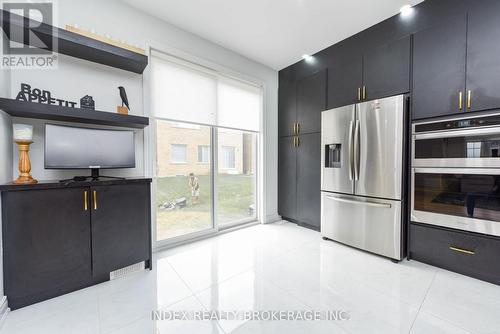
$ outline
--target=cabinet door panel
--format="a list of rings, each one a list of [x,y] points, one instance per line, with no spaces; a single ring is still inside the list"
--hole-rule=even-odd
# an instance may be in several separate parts
[[[17,191],[3,193],[3,227],[5,292],[9,300],[9,306],[14,309],[56,296],[73,291],[91,283],[91,260],[90,215],[89,206],[85,211],[85,188],[62,189]]]
[[[92,187],[92,220],[93,277],[103,277],[109,275],[109,272],[143,261],[149,260],[151,243],[150,234],[150,185],[143,183],[134,184]]]
[[[410,36],[399,40],[376,48],[365,53],[363,59],[363,79],[366,90],[366,100],[370,100],[409,92],[410,78]]]
[[[339,107],[356,103],[358,102],[358,90],[362,85],[362,55],[356,54],[349,59],[336,61],[335,64],[328,68],[328,109]]]
[[[326,106],[326,96],[327,74],[326,70],[323,70],[305,78],[299,81],[297,85],[297,120],[300,126],[300,133],[312,133],[321,131],[321,112],[325,110]]]
[[[482,1],[480,5],[474,5],[469,14],[468,31],[467,76],[467,90],[471,90],[471,107],[470,111],[476,111],[500,108],[500,22],[499,18],[500,8],[500,1]]]
[[[300,143],[297,152],[297,216],[298,221],[318,229],[320,228],[321,202],[321,137],[320,133],[300,135]]]
[[[285,137],[279,138],[278,179],[278,211],[281,216],[287,218],[296,219],[296,193],[297,189],[296,180],[296,158],[297,152],[294,146],[294,137]]]
[[[413,84],[413,106],[412,119],[419,119],[461,113],[465,108],[459,110],[459,100],[460,92],[465,93],[465,70],[466,48],[466,18],[464,14],[453,18],[441,25],[416,33],[414,37]]]
[[[296,103],[296,85],[294,82],[290,82],[284,79],[280,79],[278,95],[279,95],[278,116],[278,126],[279,136],[288,136],[293,135],[293,128],[294,124],[297,120]]]

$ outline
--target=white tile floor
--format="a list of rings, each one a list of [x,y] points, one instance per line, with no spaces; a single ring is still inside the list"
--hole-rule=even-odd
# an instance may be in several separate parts
[[[394,333],[430,334],[435,333],[465,334],[470,333],[500,333],[500,287],[412,261],[395,264],[388,260],[328,241],[323,241],[318,233],[285,222],[276,224],[251,227],[167,251],[156,255],[154,270],[142,272],[11,312],[1,330],[0,334],[48,333],[52,334],[109,333],[119,334],[196,333]],[[157,309],[194,311],[213,310],[344,310],[349,312],[351,319],[340,321],[179,321],[151,321],[151,311]]]

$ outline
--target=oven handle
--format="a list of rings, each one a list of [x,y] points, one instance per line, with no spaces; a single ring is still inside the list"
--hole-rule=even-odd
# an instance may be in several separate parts
[[[455,130],[439,132],[428,133],[414,134],[415,140],[432,139],[444,138],[461,137],[473,136],[482,135],[496,134],[500,135],[500,127],[491,127],[487,128],[466,129],[462,130]]]
[[[473,175],[500,175],[500,169],[496,168],[451,168],[443,167],[445,168],[437,167],[413,167],[413,173],[430,174],[450,174]]]

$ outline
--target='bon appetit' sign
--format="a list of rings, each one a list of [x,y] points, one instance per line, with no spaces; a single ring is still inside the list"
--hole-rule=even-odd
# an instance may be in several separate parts
[[[57,105],[67,107],[75,108],[77,103],[61,99],[57,99],[53,97],[49,91],[36,88],[32,88],[30,84],[21,83],[21,91],[17,94],[16,99],[17,101],[32,102],[53,105]]]

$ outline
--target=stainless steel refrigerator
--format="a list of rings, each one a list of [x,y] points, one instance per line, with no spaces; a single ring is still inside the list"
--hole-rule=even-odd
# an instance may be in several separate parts
[[[324,237],[397,260],[402,258],[401,240],[402,232],[402,204],[404,144],[405,96],[401,95],[329,110],[322,113],[322,123],[321,226],[321,233]]]

